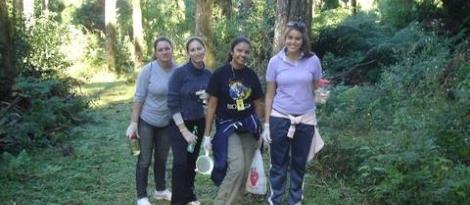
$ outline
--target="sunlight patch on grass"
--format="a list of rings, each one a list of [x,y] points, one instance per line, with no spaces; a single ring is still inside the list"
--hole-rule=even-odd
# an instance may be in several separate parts
[[[88,83],[81,88],[81,92],[92,100],[92,108],[100,108],[112,104],[121,104],[119,103],[131,104],[134,91],[134,83],[129,83],[122,79],[119,79],[115,74],[111,73],[102,73],[97,75],[96,75],[88,80]]]

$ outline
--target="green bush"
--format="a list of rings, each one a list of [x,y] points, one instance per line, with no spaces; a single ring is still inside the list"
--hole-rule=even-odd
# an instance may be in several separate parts
[[[390,66],[396,63],[401,59],[403,55],[412,55],[417,53],[424,49],[429,37],[425,35],[425,31],[421,27],[419,23],[413,22],[401,29],[397,30],[395,28],[377,23],[378,16],[371,14],[359,13],[358,15],[349,17],[339,24],[335,25],[329,26],[320,32],[316,46],[314,50],[322,59],[326,75],[331,77],[337,83],[341,82],[347,85],[366,84],[375,83],[380,80],[382,72]]]
[[[16,152],[24,148],[38,147],[49,145],[53,145],[64,140],[65,135],[59,133],[67,133],[70,127],[82,121],[80,112],[88,107],[87,102],[83,98],[76,95],[73,90],[74,80],[69,78],[60,78],[56,77],[47,79],[40,79],[31,76],[27,77],[21,77],[17,78],[17,87],[20,93],[18,97],[22,99],[19,104],[22,108],[16,111],[14,110],[8,113],[1,119],[0,123],[4,128],[3,132],[0,132],[0,136],[2,143],[0,147],[0,151]]]
[[[388,23],[397,27],[403,27],[405,26],[414,19],[413,12],[417,11],[416,10],[415,2],[412,0],[377,0],[377,6],[380,13],[383,21]]]
[[[72,124],[81,121],[80,112],[88,107],[88,103],[83,97],[77,96],[73,87],[79,85],[78,81],[64,75],[64,69],[70,65],[59,47],[68,40],[65,28],[52,20],[55,14],[51,13],[51,15],[38,17],[30,27],[26,28],[21,25],[16,25],[15,47],[17,56],[16,66],[20,72],[15,81],[15,92],[8,101],[2,102],[1,106],[2,114],[0,118],[0,152],[17,152],[23,149],[40,146],[53,145],[62,141]]]
[[[369,204],[462,204],[469,200],[470,192],[470,175],[469,158],[470,136],[468,124],[470,124],[468,109],[470,100],[469,86],[470,68],[469,43],[464,40],[451,41],[424,31],[415,23],[394,34],[392,40],[394,49],[400,50],[395,54],[396,62],[382,68],[383,72],[374,86],[356,86],[352,87],[338,86],[332,90],[331,97],[327,104],[319,107],[320,125],[331,135],[326,137],[327,145],[320,158],[320,167],[326,172],[325,176],[331,179],[339,177],[359,189]],[[454,42],[463,42],[458,45],[451,44]],[[397,39],[406,39],[401,42]]]
[[[16,25],[16,35],[15,42],[16,56],[18,59],[16,62],[16,66],[19,70],[20,73],[28,73],[28,75],[38,75],[49,74],[53,75],[59,72],[63,72],[71,63],[66,60],[65,56],[60,49],[60,46],[69,40],[67,35],[63,35],[67,32],[66,27],[53,20],[55,14],[52,13],[48,16],[41,16],[37,18],[31,26],[27,28],[22,25]]]
[[[94,32],[98,31],[104,31],[105,25],[104,19],[104,14],[105,2],[101,1],[85,0],[81,6],[81,7],[77,8],[73,14],[72,23],[79,25],[77,24],[83,25],[86,30]]]

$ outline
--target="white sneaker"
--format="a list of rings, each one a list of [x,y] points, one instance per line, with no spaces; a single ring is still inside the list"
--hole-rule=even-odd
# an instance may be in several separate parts
[[[196,200],[197,201],[192,201],[187,204],[188,205],[200,205],[200,202]]]
[[[151,205],[151,204],[148,198],[146,197],[142,198],[137,200],[137,205]]]
[[[166,190],[160,191],[155,191],[154,194],[154,198],[156,198],[158,200],[162,200],[162,199],[164,200],[171,201],[172,193],[167,188]]]

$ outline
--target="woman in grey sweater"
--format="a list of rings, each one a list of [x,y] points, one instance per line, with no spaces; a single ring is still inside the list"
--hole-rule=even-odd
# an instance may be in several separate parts
[[[152,153],[154,150],[154,177],[156,189],[153,195],[156,199],[164,199],[170,201],[172,193],[166,187],[165,175],[167,158],[169,150],[168,126],[169,122],[169,110],[167,104],[168,82],[177,66],[173,61],[173,47],[171,41],[165,37],[158,37],[154,43],[154,52],[153,61],[145,65],[140,73],[136,83],[136,88],[132,110],[131,121],[127,131],[127,135],[130,139],[135,134],[139,138],[141,151],[138,157],[138,161],[136,167],[136,175],[137,205],[150,205],[147,195],[148,169],[151,163],[152,157]]]

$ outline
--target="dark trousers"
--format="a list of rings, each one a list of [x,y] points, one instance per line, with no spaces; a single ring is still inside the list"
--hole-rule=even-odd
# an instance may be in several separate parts
[[[171,205],[185,205],[189,202],[197,200],[197,198],[194,192],[195,168],[196,161],[198,156],[203,136],[205,125],[205,118],[196,120],[188,121],[184,121],[187,128],[192,132],[197,125],[197,131],[196,136],[198,137],[196,145],[192,154],[187,151],[188,143],[181,134],[178,128],[175,124],[173,120],[170,123],[170,139],[173,155],[172,184],[172,194]]]
[[[314,125],[297,124],[295,133],[292,139],[287,137],[288,129],[290,125],[290,120],[276,117],[270,117],[270,132],[272,141],[271,146],[271,167],[270,171],[271,191],[268,201],[269,204],[280,205],[285,189],[285,185],[287,174],[288,172],[290,176],[290,186],[288,195],[287,204],[292,205],[301,201],[303,197],[303,180],[305,172],[308,155],[314,132]]]
[[[152,159],[152,151],[154,158],[154,177],[156,188],[156,190],[161,191],[166,189],[165,175],[166,171],[166,166],[169,149],[168,126],[162,127],[155,127],[140,119],[138,125],[138,130],[140,138],[139,140],[141,153],[138,157],[136,172],[136,181],[137,197],[138,199],[142,198],[147,197],[148,169],[151,163]]]

